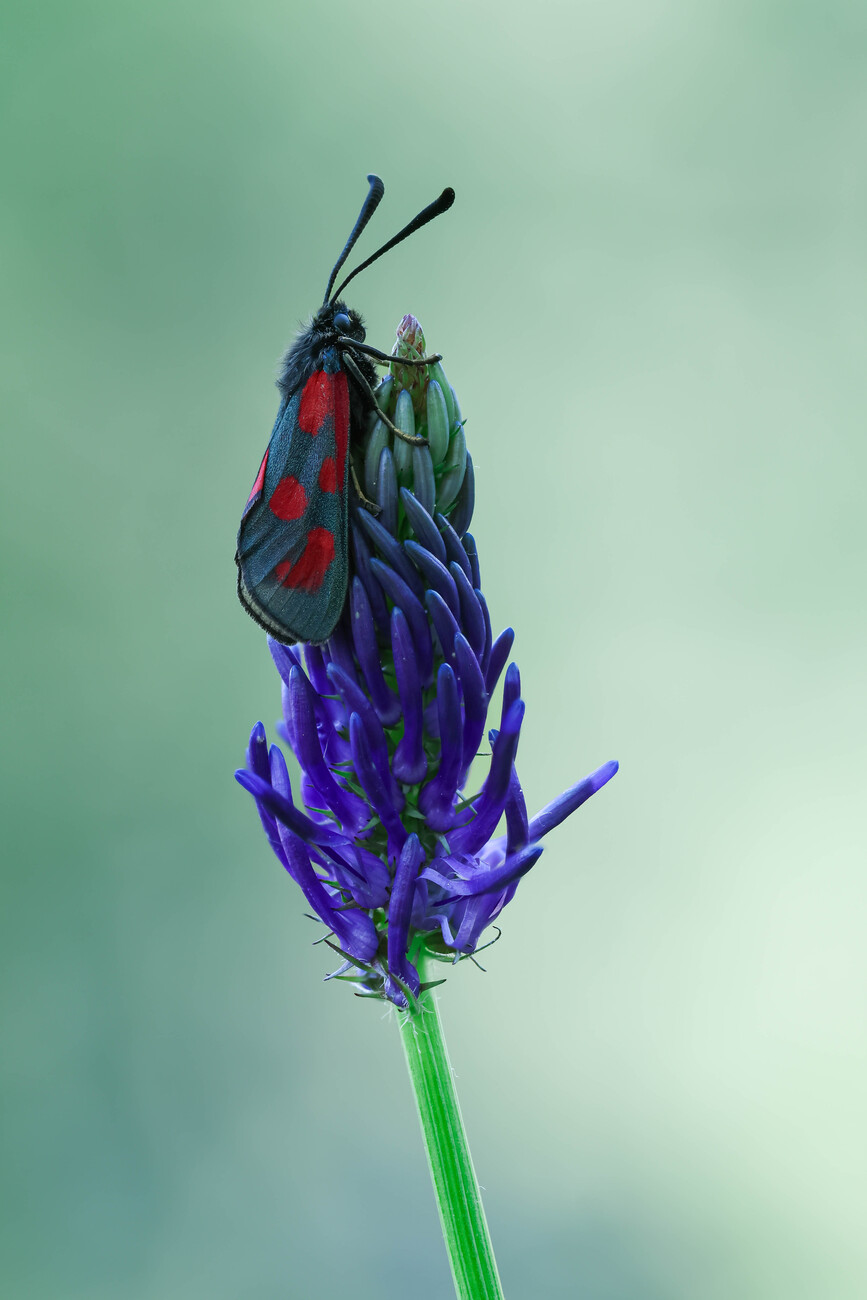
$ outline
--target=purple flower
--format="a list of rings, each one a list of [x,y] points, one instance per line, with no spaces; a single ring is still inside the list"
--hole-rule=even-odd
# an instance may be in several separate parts
[[[393,438],[383,421],[374,419],[357,463],[364,490],[381,507],[378,517],[359,507],[352,521],[353,578],[346,610],[332,638],[323,646],[289,647],[268,641],[282,684],[283,720],[278,729],[302,770],[297,805],[282,750],[268,744],[261,722],[254,727],[238,782],[253,795],[270,846],[329,932],[328,942],[346,958],[334,975],[352,980],[368,996],[384,997],[402,1007],[421,989],[413,957],[421,948],[448,959],[470,956],[543,850],[540,840],[614,776],[618,763],[607,762],[529,820],[515,765],[524,711],[517,665],[505,669],[499,726],[489,731],[490,761],[482,786],[468,797],[463,791],[484,736],[490,701],[506,664],[515,634],[508,628],[495,639],[481,588],[477,548],[468,528],[473,508],[473,475],[458,404],[439,364],[424,379],[398,368],[380,384],[379,404],[405,432],[427,435],[430,447],[414,447]],[[406,316],[398,332],[398,356],[425,347],[417,321]],[[506,833],[494,837],[503,816]]]

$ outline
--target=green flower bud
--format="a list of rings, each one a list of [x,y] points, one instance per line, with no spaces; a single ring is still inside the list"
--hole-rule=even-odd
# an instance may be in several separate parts
[[[421,357],[425,355],[425,340],[423,331],[419,321],[412,314],[406,314],[402,319],[396,331],[396,340],[393,351],[394,356],[405,356],[412,355]]]
[[[381,454],[384,449],[391,446],[392,434],[382,419],[377,419],[370,434],[365,448],[363,473],[364,491],[371,500],[376,500],[376,486]]]
[[[403,432],[411,436],[416,434],[412,395],[406,388],[401,388],[397,398],[394,419],[395,425]],[[408,485],[411,480],[412,454],[412,445],[395,436],[392,449],[399,482],[402,485]]]
[[[425,356],[425,339],[419,322],[411,315],[405,315],[401,322],[396,333],[396,340],[392,353],[397,359],[391,366],[391,373],[400,388],[410,394],[415,414],[422,416],[424,412],[424,397],[428,379],[428,367],[410,366],[404,367],[399,365],[399,358],[404,357],[416,359]]]
[[[449,386],[449,391],[452,397],[454,415],[453,420],[453,425],[459,425],[463,423],[462,415],[458,399],[454,389],[450,384]]]
[[[435,380],[439,385],[445,398],[448,413],[449,431],[453,430],[455,422],[455,407],[453,391],[447,379],[441,363],[438,362],[428,368],[431,380]]]
[[[444,460],[448,451],[450,426],[447,403],[440,385],[436,380],[431,380],[428,386],[426,400],[427,434],[430,444],[430,452],[433,464],[438,467]]]
[[[446,459],[446,471],[440,481],[437,490],[437,507],[440,512],[445,512],[454,501],[460,490],[466,470],[466,441],[463,426],[459,425],[451,441]]]
[[[374,394],[379,410],[387,413],[388,405],[391,397],[395,382],[393,374],[386,374],[380,381],[374,390]]]
[[[364,468],[365,490],[376,500],[374,488],[378,487],[379,459],[383,447],[390,448],[399,487],[408,487],[430,515],[436,510],[448,512],[466,526],[472,513],[472,483],[468,481],[468,459],[460,406],[440,363],[423,367],[399,366],[400,357],[424,356],[426,345],[421,327],[414,316],[405,315],[397,330],[390,375],[379,384],[376,393],[380,408],[402,432],[428,438],[429,446],[412,445],[395,436],[378,421],[373,425],[366,444]]]

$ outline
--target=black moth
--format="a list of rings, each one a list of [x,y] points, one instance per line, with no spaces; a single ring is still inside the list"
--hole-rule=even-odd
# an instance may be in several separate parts
[[[373,405],[374,361],[388,365],[393,358],[366,343],[362,318],[338,296],[358,273],[452,205],[455,193],[450,187],[356,269],[332,292],[337,275],[384,194],[382,179],[371,174],[368,195],[345,246],[330,275],[323,304],[284,357],[278,381],[281,401],[273,431],[241,520],[237,543],[238,595],[244,608],[274,639],[287,645],[298,642],[323,643],[332,634],[345,605],[349,580],[348,521],[351,468],[350,448],[363,434],[366,415]],[[414,443],[427,440],[407,436],[386,419],[395,435]],[[408,364],[424,365],[441,360],[433,355]]]

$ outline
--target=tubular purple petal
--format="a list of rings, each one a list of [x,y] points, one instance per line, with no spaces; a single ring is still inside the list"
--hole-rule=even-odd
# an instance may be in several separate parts
[[[345,728],[347,724],[347,716],[340,700],[332,698],[334,693],[327,675],[327,668],[320,646],[308,644],[304,646],[304,658],[307,669],[307,674],[314,689],[330,722],[332,729],[338,727]],[[332,730],[331,735],[323,739],[323,751],[328,762],[332,767],[335,760],[334,742],[342,739]]]
[[[293,668],[299,668],[303,670],[303,664],[294,647],[283,645],[269,636],[267,640],[272,659],[283,683],[288,686],[290,674]]]
[[[615,761],[608,761],[544,808],[529,823],[529,835],[532,840],[540,839],[561,823],[612,778],[618,770],[619,764]]]
[[[406,957],[413,898],[419,870],[425,855],[417,835],[413,833],[407,839],[398,859],[388,910],[387,958],[389,971],[402,979],[417,996],[419,990],[418,974]]]
[[[371,815],[367,804],[351,791],[345,789],[335,781],[324,760],[316,724],[316,711],[313,691],[305,675],[296,667],[291,672],[288,690],[292,721],[293,747],[299,762],[313,781],[325,801],[342,823],[356,832],[366,825]]]
[[[442,906],[457,896],[453,888],[453,884],[461,882],[462,878],[454,874],[447,874],[443,868],[447,868],[448,864],[443,858],[437,857],[422,871],[420,878],[435,885],[444,893],[445,897],[440,899],[437,906]]]
[[[426,705],[423,711],[423,720],[424,730],[427,736],[435,740],[439,740],[439,727],[436,708],[436,698]]]
[[[325,701],[311,686],[310,691],[310,699],[314,714],[317,733],[323,749],[334,734],[330,713]],[[296,727],[293,710],[292,695],[289,684],[281,680],[281,705],[292,750],[296,753]],[[301,668],[294,666],[292,672],[303,675],[305,681],[308,681]]]
[[[291,750],[294,754],[296,745],[295,734],[295,727],[294,720],[291,709],[291,699],[288,684],[281,681],[281,709],[283,716],[285,732],[286,737]]]
[[[339,770],[341,764],[351,763],[351,752],[347,737],[336,730],[332,729],[323,743],[323,756],[330,769]],[[341,721],[340,726],[348,728],[348,713]]]
[[[353,902],[364,910],[385,906],[388,898],[387,881],[378,890],[370,881],[346,864],[331,862],[328,866],[328,872],[340,885],[342,889],[349,893]]]
[[[398,780],[411,784],[420,784],[427,776],[427,761],[423,746],[423,695],[419,678],[415,650],[406,617],[400,608],[395,607],[391,614],[393,655],[404,728],[403,736],[396,746],[393,761],[393,771]]]
[[[444,914],[438,913],[431,918],[439,927],[441,931],[443,942],[447,947],[454,948],[454,936],[450,926],[448,916]]]
[[[384,726],[392,726],[400,717],[400,704],[386,682],[382,671],[379,648],[370,605],[365,589],[359,579],[354,578],[350,590],[350,617],[356,651],[374,708]]]
[[[439,832],[445,831],[453,824],[455,813],[453,807],[462,760],[462,724],[458,686],[454,672],[447,663],[439,667],[437,678],[437,711],[439,726],[441,753],[438,774],[421,789],[418,804],[431,828]]]
[[[504,717],[502,728],[493,745],[490,769],[479,798],[473,803],[477,813],[471,821],[455,830],[449,837],[449,846],[453,854],[476,854],[492,835],[503,812],[509,785],[509,780],[517,748],[524,711],[523,701],[519,700],[513,703]]]
[[[391,877],[387,865],[375,854],[356,843],[352,846],[347,846],[345,856],[354,863],[359,874],[363,880],[368,899],[364,905],[368,907],[380,907],[386,904]]]
[[[472,953],[478,945],[482,933],[491,923],[502,907],[502,895],[479,895],[459,901],[454,910],[454,918],[458,923],[452,946],[459,952]]]
[[[370,701],[358,685],[350,681],[336,665],[330,665],[328,672],[329,678],[346,703],[347,717],[354,712],[360,716],[363,722],[372,758],[389,793],[392,803],[398,812],[402,811],[405,802],[404,797],[392,775],[389,765],[388,743],[382,725]]]
[[[269,751],[269,782],[277,793],[292,803],[292,788],[285,757],[278,745],[272,745]]]
[[[519,881],[516,881],[509,885],[501,896],[499,910],[506,906],[512,899],[518,887]]]
[[[487,671],[492,648],[492,626],[486,601],[480,589],[476,586],[474,593],[482,612],[485,631],[483,651],[479,658],[483,673]]]
[[[513,765],[510,776],[505,808],[507,833],[506,838],[506,855],[515,853],[527,844],[529,837],[529,827],[525,800],[517,773]]]
[[[462,629],[477,656],[482,657],[485,641],[485,627],[483,614],[468,577],[460,565],[452,561],[448,568],[455,581],[460,601]]]
[[[439,560],[417,542],[409,540],[404,543],[404,549],[420,571],[428,587],[437,591],[447,604],[455,619],[460,618],[460,604],[457,587],[451,574]]]
[[[459,564],[468,580],[472,580],[472,571],[467,554],[462,545],[460,539],[447,519],[441,514],[437,514],[434,519],[441,532],[446,550],[448,562]]]
[[[508,666],[504,682],[501,718],[504,718],[508,710],[515,701],[520,698],[521,687],[520,672],[517,664],[513,662]]]
[[[389,798],[388,792],[373,762],[361,718],[354,712],[350,718],[350,739],[356,775],[371,805],[385,828],[396,857],[405,843],[407,834],[394,807]]]
[[[493,694],[501,673],[513,646],[515,635],[513,629],[509,627],[499,634],[492,646],[487,667],[485,671],[486,687],[489,697]]]
[[[405,554],[401,545],[369,512],[361,510],[357,514],[357,519],[367,537],[380,556],[393,571],[399,574],[419,600],[423,596],[423,585],[418,574]]]
[[[412,896],[411,925],[418,930],[425,931],[431,928],[428,917],[429,895],[429,889],[426,882],[418,880]]]
[[[478,591],[481,587],[480,568],[477,548],[475,540],[472,534],[467,532],[461,537],[461,541],[470,563],[471,571],[471,582],[474,589]]]
[[[257,801],[261,801],[277,820],[287,826],[308,844],[314,844],[341,849],[345,844],[345,837],[323,826],[319,825],[295,808],[289,799],[280,794],[266,781],[245,769],[241,769],[235,772],[235,777],[239,784],[250,793]]]
[[[319,645],[306,644],[303,649],[307,675],[315,691],[322,696],[327,695],[331,693],[326,672],[326,667],[322,653],[322,649]],[[285,679],[288,684],[288,673]]]
[[[444,541],[430,514],[418,501],[409,489],[403,487],[400,491],[400,497],[409,522],[418,541],[445,566],[447,557]]]
[[[334,827],[333,817],[318,789],[308,775],[302,770],[299,781],[299,799],[307,814],[318,824],[324,825],[330,828]],[[276,781],[272,782],[279,792],[283,793]]]
[[[308,850],[305,844],[283,824],[278,824],[277,828],[281,845],[282,854],[286,869],[295,882],[303,887],[302,881],[311,885],[310,892],[314,898],[309,897],[308,890],[304,889],[305,896],[312,904],[317,914],[322,919],[331,912],[331,899],[313,870]]]
[[[476,871],[466,879],[455,878],[447,879],[433,869],[426,869],[423,874],[424,878],[433,880],[455,897],[471,897],[480,895],[497,893],[529,871],[542,854],[543,848],[538,843],[526,846],[514,854],[508,856],[500,866]]]
[[[371,562],[372,571],[393,603],[402,609],[407,619],[416,649],[419,663],[419,672],[422,682],[426,684],[432,680],[433,670],[433,650],[429,626],[421,604],[399,574],[374,558]]]
[[[258,722],[253,729],[247,751],[247,769],[260,780],[270,783],[270,767],[266,734],[262,723]],[[257,811],[264,831],[272,848],[284,866],[286,866],[277,830],[276,820],[260,800],[256,799]]]
[[[337,664],[351,680],[357,680],[357,672],[354,657],[351,630],[348,629],[345,612],[331,637],[323,648],[323,660],[326,665],[331,661]]]
[[[352,529],[353,552],[355,571],[365,590],[376,625],[383,631],[388,627],[388,608],[381,588],[370,570],[370,549],[363,533],[354,523]]]
[[[472,762],[476,755],[483,737],[487,713],[488,699],[480,666],[471,646],[460,632],[455,640],[455,658],[464,706],[464,719],[462,749],[462,764],[457,788],[463,788]]]
[[[446,661],[452,664],[456,664],[456,659],[454,647],[456,637],[460,634],[460,629],[454,616],[449,609],[447,604],[435,590],[430,589],[425,594],[426,606],[438,638],[440,645],[442,656]]]
[[[451,766],[451,754],[457,753],[459,763],[462,743],[462,725],[459,690],[456,676],[450,665],[444,664],[439,667],[437,678],[437,707],[440,741],[444,760],[448,751],[449,757],[449,766]]]
[[[268,758],[268,749],[266,733],[263,723],[259,721],[253,727],[247,749],[247,765],[249,770],[266,781],[270,779],[270,768]]]
[[[302,770],[300,781],[300,795],[310,814],[310,819],[295,810],[292,800],[291,784],[285,758],[277,745],[271,747],[270,754],[271,785],[276,796],[285,800],[291,810],[296,812],[295,822],[288,818],[283,819],[277,811],[277,820],[282,821],[307,844],[316,859],[325,858],[339,862],[354,861],[354,849],[351,841],[346,838],[346,832],[334,833],[334,824],[331,818],[316,811],[318,792]],[[309,825],[320,831],[325,831],[325,836],[314,843],[313,837],[307,833],[304,825],[309,819]]]
[[[310,906],[337,937],[339,945],[352,956],[368,962],[378,948],[378,936],[373,922],[366,912],[356,909],[341,911],[335,910],[330,896],[314,871],[306,848],[302,841],[282,824],[278,829],[290,873],[301,889]]]

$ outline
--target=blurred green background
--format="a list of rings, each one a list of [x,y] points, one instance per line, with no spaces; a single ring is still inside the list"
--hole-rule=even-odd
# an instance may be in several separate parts
[[[416,312],[461,398],[478,475],[477,536],[494,625],[514,624],[528,713],[519,764],[532,810],[609,756],[622,760],[618,779],[556,834],[510,908],[484,977],[465,963],[442,990],[445,1022],[508,1296],[597,1300],[864,1300],[865,1258],[864,654],[865,166],[867,14],[858,2],[579,3],[297,4],[85,1],[7,6],[2,46],[4,385],[5,844],[2,1293],[18,1300],[272,1300],[285,1297],[440,1300],[451,1290],[395,1027],[381,1009],[319,980],[330,966],[231,775],[255,719],[274,724],[280,697],[263,636],[236,606],[234,532],[275,412],[274,365],[299,320],[313,310],[375,169],[387,196],[359,251],[366,254],[446,185],[456,187],[456,208],[353,285],[372,340],[388,347],[401,314]]]

